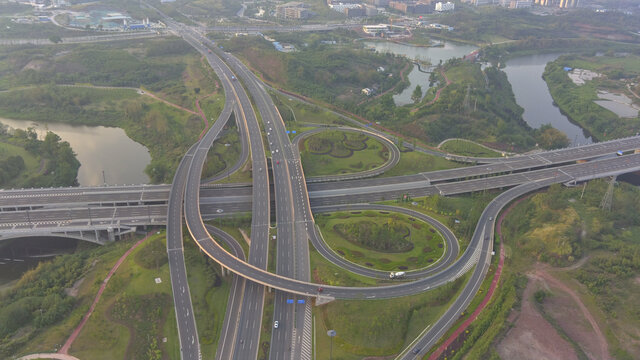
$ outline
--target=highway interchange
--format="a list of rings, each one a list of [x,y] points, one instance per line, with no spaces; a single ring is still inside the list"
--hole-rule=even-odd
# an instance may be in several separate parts
[[[143,225],[167,224],[167,246],[182,359],[198,359],[202,358],[186,274],[182,242],[183,216],[192,237],[204,252],[235,276],[216,358],[254,359],[258,353],[266,287],[275,289],[274,319],[279,319],[280,326],[270,340],[270,359],[311,359],[311,298],[336,299],[373,299],[390,298],[420,293],[453,281],[473,269],[469,281],[451,307],[408,349],[401,353],[403,359],[418,357],[427,352],[467,307],[483,281],[491,261],[494,221],[501,209],[515,198],[555,183],[573,184],[599,177],[612,176],[640,170],[640,153],[600,159],[617,151],[629,152],[640,148],[640,136],[532,155],[501,159],[489,164],[390,178],[368,178],[377,174],[365,173],[352,180],[330,177],[308,181],[304,176],[296,144],[289,141],[282,119],[261,81],[236,58],[219,50],[198,30],[167,20],[169,27],[204,55],[220,79],[226,95],[225,106],[217,120],[203,137],[187,153],[181,162],[171,185],[19,190],[0,190],[0,239],[57,231]],[[346,269],[367,276],[382,278],[386,274],[350,263],[337,255],[324,243],[314,223],[312,211],[335,211],[341,209],[358,210],[370,209],[400,211],[429,222],[438,228],[446,240],[447,251],[437,266],[409,273],[408,277],[415,281],[375,287],[350,287],[328,286],[310,283],[309,242],[329,260]],[[460,256],[457,241],[444,226],[419,213],[368,204],[409,194],[413,196],[462,194],[486,189],[508,189],[493,200],[482,213],[469,244]],[[219,135],[233,111],[243,142],[242,164],[251,153],[252,184],[205,186],[201,184],[202,168],[210,147]],[[227,234],[204,224],[203,220],[231,213],[252,212],[251,240],[248,262],[237,243]],[[277,250],[276,273],[267,271],[269,241],[276,235]],[[275,205],[275,229],[271,227],[272,201]],[[213,238],[226,242],[232,251],[227,250]],[[260,125],[249,95],[260,115]],[[589,159],[587,163],[574,162]],[[269,168],[273,177],[270,183]]]

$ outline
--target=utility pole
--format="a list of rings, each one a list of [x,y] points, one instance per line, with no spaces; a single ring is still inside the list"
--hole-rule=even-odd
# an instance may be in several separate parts
[[[608,186],[607,190],[604,195],[600,205],[601,209],[607,211],[611,211],[613,196],[613,191],[617,176],[612,176]]]

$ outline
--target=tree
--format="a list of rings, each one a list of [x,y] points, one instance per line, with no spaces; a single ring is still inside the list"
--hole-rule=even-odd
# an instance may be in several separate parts
[[[56,35],[53,35],[49,37],[49,40],[53,43],[57,43],[55,44],[62,42],[62,38],[60,36]]]
[[[423,93],[420,85],[417,85],[412,94],[411,99],[415,102],[413,103],[418,103],[422,98]]]

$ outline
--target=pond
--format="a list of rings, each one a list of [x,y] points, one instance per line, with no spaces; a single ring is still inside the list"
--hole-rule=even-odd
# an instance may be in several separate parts
[[[433,66],[452,58],[460,58],[465,56],[476,50],[477,46],[451,42],[444,42],[435,47],[413,46],[408,44],[404,44],[385,41],[363,41],[366,47],[373,48],[378,52],[387,52],[404,56],[412,60],[416,60],[420,62],[430,62]],[[395,104],[400,106],[412,103],[411,96],[417,85],[421,86],[424,95],[429,87],[429,81],[430,73],[421,72],[415,64],[407,76],[410,82],[410,86],[403,90],[402,93],[394,95]],[[423,70],[431,71],[427,69],[423,66]]]
[[[149,182],[149,178],[144,172],[145,167],[150,163],[151,157],[147,148],[129,138],[122,128],[95,126],[73,125],[58,123],[36,123],[26,120],[0,119],[0,122],[10,127],[24,130],[30,127],[35,128],[39,138],[43,138],[48,130],[57,134],[63,141],[68,141],[81,164],[78,173],[78,181],[81,186],[99,186],[105,183],[110,185],[123,184],[144,184]]]

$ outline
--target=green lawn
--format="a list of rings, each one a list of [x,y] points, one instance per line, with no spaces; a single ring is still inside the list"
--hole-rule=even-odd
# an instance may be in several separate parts
[[[441,234],[437,232],[429,225],[407,216],[395,213],[366,211],[353,211],[349,214],[342,212],[330,214],[322,214],[316,217],[316,221],[320,228],[327,244],[340,255],[344,256],[348,260],[361,265],[377,269],[390,271],[405,270],[414,270],[430,266],[438,262],[444,251],[444,242]],[[411,250],[400,252],[383,252],[348,240],[336,230],[345,224],[359,224],[368,227],[373,223],[386,223],[390,221],[407,230],[408,234],[403,238],[414,245]]]
[[[380,176],[381,177],[387,177],[412,174],[423,172],[441,170],[466,166],[464,164],[458,163],[444,159],[443,157],[434,156],[414,151],[409,151],[407,152],[402,152],[399,163],[394,167]]]
[[[14,179],[13,184],[24,181],[24,179],[37,175],[40,167],[40,160],[35,156],[27,151],[23,148],[19,146],[5,142],[0,138],[0,161],[6,160],[9,156],[21,156],[24,161],[26,169],[20,173],[20,179]],[[0,121],[1,124],[1,118]]]
[[[377,286],[382,284],[385,282],[374,279],[355,274],[340,267],[330,262],[317,252],[314,247],[310,244],[310,266],[312,273],[312,281],[318,283],[337,286]]]
[[[306,176],[314,176],[344,174],[358,172],[375,168],[384,164],[388,158],[388,149],[378,141],[360,134],[347,133],[339,131],[327,131],[307,137],[301,145],[301,157],[304,171]]]
[[[501,157],[502,155],[500,152],[489,149],[485,147],[479,145],[474,142],[460,139],[453,139],[446,142],[439,148],[450,153],[459,155],[477,157]]]
[[[311,124],[336,125],[344,125],[348,122],[337,115],[329,111],[323,109],[317,106],[306,104],[276,92],[270,92],[275,104],[277,105],[281,115],[287,127],[294,125]]]
[[[365,356],[388,356],[396,354],[413,340],[426,327],[436,321],[454,299],[468,277],[464,275],[461,279],[436,289],[417,295],[385,300],[364,300],[336,301],[314,308],[316,337],[316,343],[315,347],[318,359],[328,359],[331,347],[334,359],[352,360],[361,359]],[[331,346],[330,339],[326,334],[329,329],[335,330],[337,334]]]
[[[106,359],[125,358],[130,350],[131,329],[144,329],[134,317],[129,320],[115,320],[113,310],[114,304],[130,304],[129,301],[142,301],[151,295],[160,295],[169,302],[162,306],[164,313],[152,324],[152,329],[147,329],[142,333],[136,333],[136,346],[150,347],[150,339],[155,338],[162,352],[166,354],[173,354],[179,346],[176,336],[175,321],[171,324],[167,322],[174,317],[171,296],[171,288],[168,265],[166,261],[158,267],[153,266],[149,269],[139,265],[135,258],[138,253],[148,251],[153,248],[160,254],[157,249],[164,247],[164,232],[148,239],[129,256],[110,280],[93,314],[71,348],[70,353],[80,358],[95,359]],[[104,275],[113,265],[117,259],[117,254],[103,257],[97,266],[98,270],[90,283],[94,291],[87,295],[92,299],[95,294],[95,289],[102,282]],[[153,280],[159,277],[162,281],[159,285]],[[164,336],[168,339],[167,343],[161,343]]]

